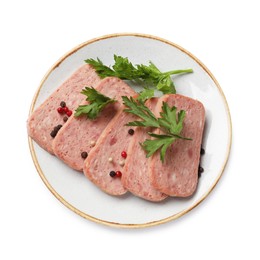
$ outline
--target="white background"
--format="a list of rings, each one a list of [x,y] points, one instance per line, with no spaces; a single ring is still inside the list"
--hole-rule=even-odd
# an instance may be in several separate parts
[[[260,207],[260,183],[259,150],[260,144],[259,95],[260,43],[259,32],[260,18],[258,1],[199,1],[134,1],[101,1],[25,1],[1,1],[0,8],[0,72],[0,109],[1,113],[0,146],[1,177],[0,182],[0,259],[175,259],[236,259],[259,259]],[[42,78],[49,68],[63,55],[77,45],[95,37],[118,32],[133,32],[150,34],[164,38],[180,45],[198,57],[210,70],[221,85],[230,106],[233,128],[233,141],[231,155],[223,177],[208,198],[194,210],[177,220],[155,227],[143,229],[120,229],[103,226],[84,219],[69,210],[58,201],[43,184],[33,164],[28,147],[26,128],[26,121],[33,96]]]

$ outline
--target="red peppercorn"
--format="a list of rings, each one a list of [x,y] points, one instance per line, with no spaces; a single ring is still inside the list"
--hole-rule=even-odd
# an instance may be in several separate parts
[[[122,157],[125,158],[127,157],[127,153],[124,151],[122,151],[121,154]]]
[[[61,114],[62,112],[63,114],[63,108],[62,107],[58,107],[57,110],[57,112]]]
[[[65,113],[67,113],[69,110],[67,106],[63,107],[62,106],[62,111]]]
[[[66,114],[69,118],[72,114],[72,111],[70,110],[69,109],[66,113]]]
[[[116,171],[116,177],[121,177],[122,175],[121,171]]]

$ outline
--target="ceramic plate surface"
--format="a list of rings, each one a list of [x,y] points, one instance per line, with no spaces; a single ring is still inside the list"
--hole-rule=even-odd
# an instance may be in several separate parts
[[[206,122],[203,141],[203,146],[206,152],[201,161],[204,172],[199,180],[197,191],[191,198],[185,199],[170,198],[160,203],[149,202],[129,194],[122,197],[115,197],[108,195],[100,190],[83,175],[71,169],[59,160],[42,149],[33,141],[29,138],[30,149],[34,163],[42,179],[51,192],[66,206],[84,218],[103,224],[120,227],[146,227],[164,223],[182,216],[200,203],[210,192],[215,187],[223,172],[229,155],[231,144],[231,120],[227,102],[217,81],[207,68],[193,55],[181,47],[164,39],[148,35],[136,34],[113,34],[94,39],[86,42],[75,48],[63,57],[51,68],[42,81],[33,100],[30,113],[36,108],[64,81],[77,69],[82,66],[87,58],[100,58],[107,65],[113,64],[113,54],[128,57],[133,64],[147,64],[150,60],[162,71],[177,69],[193,68],[194,73],[174,77],[177,93],[185,95],[198,100],[204,104],[206,111]]]

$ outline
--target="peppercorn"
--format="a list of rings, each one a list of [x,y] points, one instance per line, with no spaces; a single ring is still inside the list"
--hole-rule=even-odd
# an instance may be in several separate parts
[[[52,138],[53,136],[53,139],[56,135],[58,133],[54,130],[52,130],[50,134]]]
[[[67,116],[64,116],[63,119],[64,122],[67,122],[68,118]]]
[[[203,166],[202,168],[199,164],[198,173],[198,177],[201,177],[201,175],[204,171]]]
[[[70,110],[69,109],[66,113],[69,118],[72,114],[72,111]]]
[[[81,157],[84,159],[86,159],[88,157],[88,153],[84,151],[84,152],[81,153]]]
[[[121,177],[122,175],[121,171],[116,171],[116,177]]]
[[[63,125],[58,124],[60,125],[55,126],[54,129],[54,130],[58,132],[62,126]]]
[[[205,153],[205,149],[201,148],[200,153],[202,155],[206,154]]]
[[[57,110],[58,113],[62,114],[63,112],[63,108],[62,107],[58,107]]]
[[[65,113],[67,113],[69,111],[68,107],[64,106],[66,107],[62,107],[62,111]]]
[[[112,177],[115,177],[116,176],[116,172],[114,171],[110,171],[109,175]]]
[[[58,125],[54,127],[50,134],[52,138],[53,137],[54,138],[55,137],[62,126],[63,125]]]
[[[63,100],[62,102],[61,100],[60,105],[62,108],[66,107],[66,104]]]
[[[134,130],[133,129],[129,129],[128,132],[128,134],[133,135],[134,134]]]
[[[122,157],[125,158],[127,157],[127,153],[124,151],[122,151],[121,154]]]
[[[96,143],[93,139],[90,143],[91,146],[95,146]]]
[[[121,166],[124,166],[125,164],[125,162],[123,161],[119,161],[119,165]]]

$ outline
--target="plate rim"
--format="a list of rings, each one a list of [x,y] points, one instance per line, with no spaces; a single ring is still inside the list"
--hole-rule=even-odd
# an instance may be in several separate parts
[[[142,228],[154,226],[166,223],[179,218],[189,212],[197,206],[210,194],[217,184],[223,174],[228,161],[231,149],[232,141],[232,123],[230,111],[227,101],[223,91],[218,82],[214,76],[206,66],[195,56],[190,52],[179,45],[163,38],[156,36],[148,34],[138,33],[114,33],[112,34],[108,34],[98,37],[93,38],[78,45],[66,53],[59,59],[54,64],[47,72],[42,79],[38,88],[37,89],[32,101],[29,112],[29,116],[31,115],[35,107],[36,102],[43,85],[48,78],[51,73],[67,58],[71,55],[76,52],[83,47],[95,42],[111,38],[129,36],[146,38],[159,41],[170,45],[178,49],[186,54],[201,66],[213,81],[217,87],[219,92],[223,99],[228,120],[228,141],[229,141],[226,152],[225,159],[218,175],[215,181],[211,187],[194,203],[189,207],[181,211],[166,218],[149,222],[137,224],[128,224],[116,222],[109,221],[97,218],[90,215],[80,210],[68,202],[54,189],[45,176],[41,168],[36,155],[32,138],[28,136],[28,140],[29,146],[30,151],[33,162],[39,175],[46,186],[55,197],[64,205],[75,213],[84,218],[91,221],[108,226],[114,227],[129,228]]]

